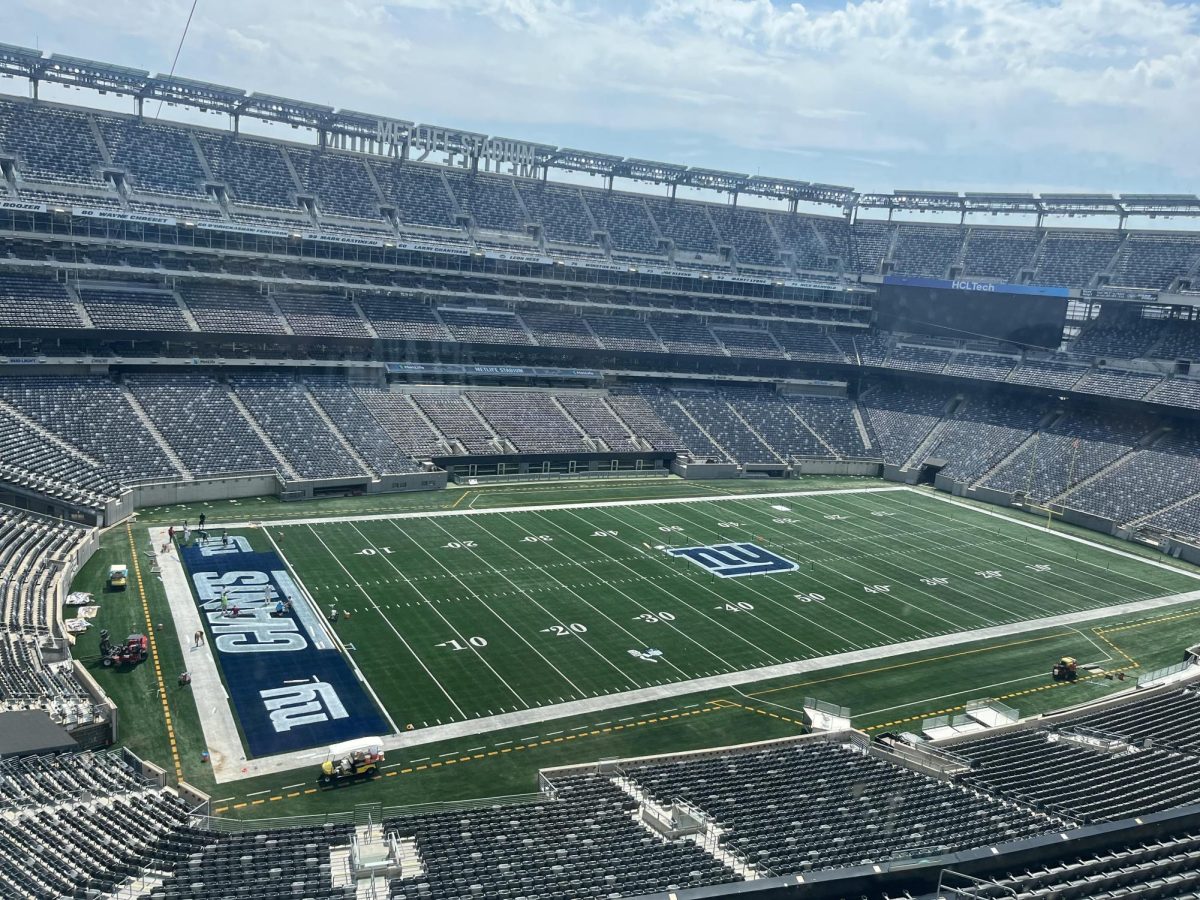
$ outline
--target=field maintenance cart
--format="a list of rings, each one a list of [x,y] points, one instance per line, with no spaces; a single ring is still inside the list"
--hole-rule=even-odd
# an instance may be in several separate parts
[[[100,648],[101,664],[107,668],[129,665],[136,665],[148,658],[148,639],[145,635],[139,634],[129,635],[123,644],[113,644],[110,640],[110,636],[108,630],[101,630],[100,635]]]
[[[109,588],[113,590],[123,590],[127,587],[128,581],[128,566],[124,564],[114,564],[109,567],[107,584]]]
[[[322,763],[319,781],[322,785],[330,785],[344,780],[366,779],[374,776],[385,757],[381,737],[365,737],[333,745],[328,748],[326,760]]]
[[[1055,681],[1060,682],[1074,682],[1077,678],[1077,662],[1074,657],[1064,656],[1061,660],[1052,667],[1052,676]]]

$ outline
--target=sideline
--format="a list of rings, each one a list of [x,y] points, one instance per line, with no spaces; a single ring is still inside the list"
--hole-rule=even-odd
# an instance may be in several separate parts
[[[332,516],[301,519],[260,520],[222,523],[219,527],[238,529],[254,527],[268,527],[303,526],[352,522],[433,518],[525,512],[588,509],[652,505],[729,502],[733,500],[795,498],[825,495],[883,493],[909,491],[908,486],[894,486],[820,489],[775,493],[733,494],[710,496],[635,499],[607,501],[585,501],[569,503],[475,509],[448,509],[429,511]]]
[[[157,555],[161,579],[173,621],[182,656],[192,679],[190,687],[200,722],[212,772],[217,782],[254,776],[253,762],[247,759],[233,716],[229,698],[217,668],[215,657],[208,644],[208,631],[204,626],[176,546],[172,543],[168,551]],[[167,541],[168,527],[151,527],[149,531],[154,547],[159,547]],[[193,636],[196,630],[204,630],[206,642],[199,647],[192,646]]]

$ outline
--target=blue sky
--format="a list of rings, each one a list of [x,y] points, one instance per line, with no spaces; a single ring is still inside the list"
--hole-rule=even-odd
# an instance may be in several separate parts
[[[799,3],[736,0],[201,0],[176,72],[185,76],[380,114],[602,152],[880,190],[892,188],[1195,193],[1200,185],[1200,4],[1137,0],[885,0]],[[5,0],[5,42],[167,72],[192,0]],[[0,90],[21,91],[22,85],[8,81]]]

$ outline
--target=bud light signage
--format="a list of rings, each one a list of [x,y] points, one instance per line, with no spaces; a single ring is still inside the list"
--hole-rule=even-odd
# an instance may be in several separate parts
[[[196,602],[209,634],[209,642],[220,665],[252,758],[299,750],[387,732],[392,731],[335,642],[322,618],[299,591],[276,552],[252,552],[243,538],[235,538],[225,546],[188,546],[181,551],[193,583]]]
[[[751,543],[741,543],[669,549],[669,555],[685,558],[716,576],[723,578],[732,578],[764,574],[781,574],[798,569],[798,564]]]

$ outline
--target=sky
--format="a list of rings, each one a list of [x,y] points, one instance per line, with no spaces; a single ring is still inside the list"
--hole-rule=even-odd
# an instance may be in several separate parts
[[[892,189],[1197,193],[1200,178],[1200,4],[1152,0],[817,0],[808,4],[746,0],[199,0],[175,70],[179,75],[353,110],[605,153],[882,191]],[[193,0],[4,0],[4,42],[167,73]],[[0,91],[23,93],[23,84],[3,81]],[[69,94],[71,102],[95,103],[95,95]]]

